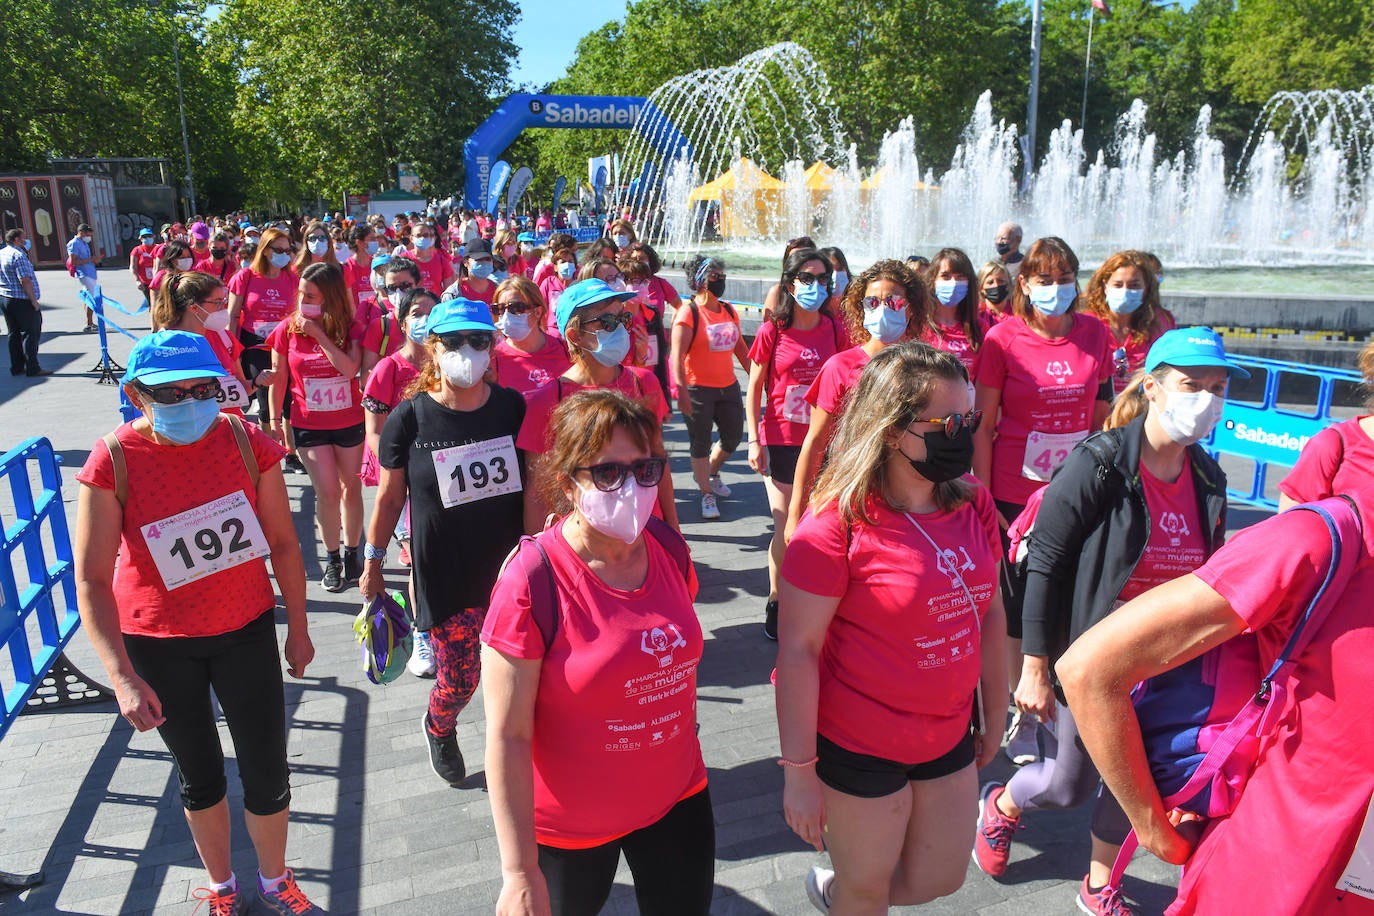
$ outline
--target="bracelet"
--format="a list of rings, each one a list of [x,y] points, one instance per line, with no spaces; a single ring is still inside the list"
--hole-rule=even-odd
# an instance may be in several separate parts
[[[818,761],[818,756],[814,756],[810,760],[803,762],[795,762],[782,757],[777,760],[777,764],[784,767],[803,768],[809,767],[815,765]]]

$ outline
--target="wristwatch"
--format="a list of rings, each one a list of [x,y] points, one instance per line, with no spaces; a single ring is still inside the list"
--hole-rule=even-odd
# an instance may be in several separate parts
[[[386,549],[377,547],[370,543],[366,543],[364,547],[364,559],[368,561],[375,560],[386,560]]]

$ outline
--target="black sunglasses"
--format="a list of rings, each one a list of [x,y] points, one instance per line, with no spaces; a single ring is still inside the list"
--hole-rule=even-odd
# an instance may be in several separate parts
[[[214,258],[222,258],[227,256],[228,250],[226,249],[217,248],[211,250],[211,253]]]
[[[618,313],[609,313],[584,320],[581,325],[584,330],[589,329],[591,325],[598,324],[602,330],[613,331],[623,325],[628,328],[634,318],[631,312],[625,311]]]
[[[534,311],[536,307],[523,301],[519,300],[507,303],[495,303],[491,310],[498,316],[507,312],[518,315]]]
[[[387,293],[404,292],[409,290],[415,288],[415,284],[411,283],[407,283],[403,284],[386,285],[384,289]]]
[[[610,492],[620,489],[628,476],[632,474],[638,484],[646,488],[657,487],[663,476],[668,459],[661,457],[652,457],[637,460],[629,464],[609,462],[573,468],[574,472],[587,471],[595,487],[604,492]]]
[[[328,241],[328,237],[323,235],[314,235],[307,237],[306,242],[315,242]]]
[[[941,425],[945,436],[950,439],[954,439],[962,428],[967,427],[971,433],[976,433],[983,417],[983,410],[975,409],[966,414],[952,414],[944,418],[926,419],[914,419],[911,424],[930,424]],[[923,434],[912,431],[908,425],[908,432],[925,438]]]
[[[459,349],[466,343],[475,351],[485,351],[493,344],[493,336],[491,332],[481,331],[472,331],[470,332],[453,332],[437,336],[447,351],[453,351]]]
[[[796,274],[795,279],[804,286],[811,286],[818,282],[829,285],[831,281],[831,277],[830,273],[818,274],[803,271]]]
[[[221,393],[220,381],[212,380],[195,385],[188,389],[179,388],[174,385],[169,385],[157,387],[143,387],[143,393],[151,400],[162,405],[173,405],[178,404],[189,398],[196,400],[208,400],[217,398]]]

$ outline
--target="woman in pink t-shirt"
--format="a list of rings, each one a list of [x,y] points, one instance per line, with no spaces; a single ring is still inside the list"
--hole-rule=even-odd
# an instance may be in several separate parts
[[[1023,766],[1006,784],[991,782],[984,787],[975,861],[984,872],[999,879],[1006,871],[1012,840],[1025,811],[1075,807],[1095,798],[1089,871],[1079,889],[1078,907],[1085,912],[1115,916],[1131,912],[1109,880],[1113,863],[1131,826],[1110,791],[1100,790],[1098,774],[1077,736],[1076,723],[1056,685],[1052,667],[1071,643],[1125,602],[1158,585],[1196,570],[1223,544],[1226,528],[1226,477],[1220,467],[1197,442],[1209,435],[1222,414],[1229,378],[1249,375],[1227,359],[1219,337],[1207,327],[1166,332],[1152,348],[1143,367],[1117,402],[1106,429],[1074,449],[1045,491],[1027,541],[1021,677],[1014,696],[1018,711],[1055,724],[1058,754]]]
[[[299,276],[310,264],[321,263],[329,263],[342,268],[327,228],[323,222],[316,220],[309,223],[303,233],[303,243],[292,266],[294,272]]]
[[[979,311],[981,315],[986,316],[989,326],[999,322],[1011,314],[1012,298],[1012,278],[1005,265],[999,260],[991,260],[986,262],[979,271],[977,282],[979,297]]]
[[[553,444],[542,460],[550,501],[567,516],[511,554],[493,592],[482,631],[482,673],[487,729],[486,771],[504,878],[497,913],[598,913],[608,897],[622,852],[630,868],[640,909],[647,913],[708,914],[714,873],[714,827],[705,769],[696,732],[696,673],[704,640],[692,603],[698,586],[685,543],[667,524],[651,519],[659,481],[668,473],[659,420],[649,409],[616,391],[573,394],[553,414]]]
[[[362,326],[353,320],[353,300],[343,281],[343,272],[336,264],[311,264],[300,278],[297,311],[274,331],[269,341],[273,356],[271,391],[271,429],[274,437],[282,437],[282,410],[288,386],[294,401],[292,421],[298,451],[316,494],[316,518],[327,555],[322,585],[327,591],[339,592],[362,573],[357,551],[364,523],[360,473],[365,432],[358,373],[361,360]],[[344,538],[340,557],[340,537]]]
[[[266,341],[279,324],[294,311],[298,284],[298,276],[289,269],[292,256],[289,235],[273,226],[262,234],[249,267],[236,273],[228,284],[230,332],[238,336],[246,349],[243,359],[245,374],[257,375],[271,368],[272,360]],[[267,427],[269,418],[267,399],[260,396],[258,409],[261,425]],[[288,424],[285,443],[290,453],[294,455],[294,440]],[[284,408],[289,418],[290,403]]]
[[[535,281],[550,311],[546,330],[557,330],[555,318],[558,299],[566,287],[575,281],[578,266],[576,244],[549,249],[549,268],[540,280],[538,270]],[[572,236],[564,236],[570,240]]]
[[[921,341],[956,355],[974,383],[977,379],[978,353],[992,323],[979,309],[979,292],[973,288],[976,279],[970,259],[961,249],[947,248],[936,253],[923,278],[933,295],[931,318]]]
[[[1279,510],[1284,511],[1296,504],[1312,501],[1347,492],[1356,488],[1374,488],[1374,416],[1364,414],[1331,426],[1314,436],[1303,449],[1296,464],[1280,483]],[[1363,348],[1357,360],[1367,390],[1374,391],[1374,342]],[[1365,410],[1374,410],[1374,396],[1364,404]]]
[[[427,338],[426,319],[439,298],[422,287],[415,287],[403,296],[395,317],[396,331],[403,339],[399,349],[380,359],[368,377],[362,401],[366,436],[361,478],[364,486],[376,486],[379,480],[378,447],[382,429],[390,413],[406,396],[407,391],[430,358],[424,343]]]
[[[776,687],[785,815],[790,828],[818,851],[829,850],[834,871],[814,867],[806,882],[809,897],[822,911],[885,912],[889,906],[917,905],[954,892],[962,885],[974,837],[964,817],[977,795],[977,768],[990,763],[998,749],[1006,696],[1004,626],[997,584],[998,542],[996,513],[987,491],[967,479],[980,415],[969,408],[966,372],[954,356],[915,341],[887,348],[868,362],[836,434],[835,446],[783,563]]]
[[[1135,251],[1120,251],[1107,258],[1089,281],[1084,295],[1085,311],[1098,317],[1111,334],[1113,347],[1113,382],[1115,394],[1119,396],[1125,389],[1130,378],[1143,367],[1147,352],[1160,335],[1176,326],[1173,316],[1160,304],[1158,283],[1145,254]]]
[[[973,472],[995,496],[1003,527],[1018,516],[1034,492],[1042,488],[1077,443],[1104,425],[1114,394],[1110,379],[1113,370],[1110,334],[1094,316],[1079,313],[1078,258],[1062,238],[1048,237],[1033,242],[1021,263],[1014,294],[1013,317],[998,323],[987,333],[981,354],[974,405],[989,419],[977,436]],[[1004,567],[1002,587],[1008,625],[1010,680],[1020,680],[1021,609],[1025,582]],[[1031,720],[1017,717],[1008,740],[1008,756],[1034,758],[1034,731]]]
[[[765,609],[764,633],[769,639],[777,639],[778,573],[783,558],[785,522],[792,498],[795,471],[809,426],[811,408],[804,396],[828,359],[848,345],[848,336],[840,319],[831,312],[831,264],[814,248],[795,249],[785,262],[779,285],[781,289],[772,318],[761,326],[749,354],[752,363],[745,399],[746,421],[750,436],[748,458],[751,468],[763,476],[774,526],[769,551],[769,594]]]
[[[242,412],[256,386],[255,381],[245,381],[239,359],[243,346],[228,332],[227,295],[219,280],[209,275],[195,271],[188,271],[173,278],[158,293],[153,303],[154,319],[160,328],[184,331],[205,337],[225,370],[219,377],[220,390],[216,397],[222,410],[243,417]]]
[[[496,346],[493,362],[496,370],[498,383],[527,395],[568,371],[571,366],[568,350],[561,338],[545,332],[547,307],[536,286],[521,273],[509,277],[497,285],[492,310],[496,326],[504,336]]]
[[[884,259],[872,265],[848,285],[841,312],[852,345],[842,349],[825,362],[804,398],[811,408],[808,429],[798,457],[785,535],[789,541],[800,519],[828,448],[836,423],[846,408],[848,397],[869,359],[890,344],[906,339],[919,338],[925,329],[927,290],[919,275],[903,262]]]

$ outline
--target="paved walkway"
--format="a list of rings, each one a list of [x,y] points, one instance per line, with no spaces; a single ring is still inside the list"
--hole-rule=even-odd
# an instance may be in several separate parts
[[[450,788],[430,771],[419,723],[429,683],[407,676],[384,688],[368,685],[349,626],[357,608],[357,591],[332,596],[318,587],[322,558],[311,529],[312,493],[304,476],[287,476],[310,579],[309,607],[316,659],[304,681],[287,680],[294,801],[288,859],[310,896],[333,913],[442,914],[491,912],[500,886],[499,862],[481,766],[484,733],[480,695],[461,718],[457,736],[472,773],[463,788]],[[179,808],[171,761],[154,733],[136,734],[108,703],[22,717],[0,744],[0,870],[45,872],[45,883],[23,894],[0,897],[0,913],[185,914],[195,909],[189,894],[205,880]],[[739,454],[722,475],[736,495],[722,502],[723,521],[700,523],[687,469],[685,437],[679,422],[668,430],[685,533],[692,545],[702,588],[697,607],[708,639],[699,678],[701,736],[716,814],[718,853],[715,914],[812,913],[801,884],[805,871],[824,860],[796,839],[782,819],[772,690],[767,682],[776,647],[761,636],[768,529],[763,486]],[[48,436],[65,461],[69,518],[74,520],[75,474],[98,437],[118,424],[116,389],[87,375],[97,356],[97,335],[84,333],[73,281],[62,272],[40,274],[48,308],[41,360],[58,374],[34,382],[0,372],[0,452],[31,436]],[[962,890],[921,910],[941,914],[1070,914],[1088,855],[1088,811],[1035,814],[1017,838],[1006,880],[994,883],[971,866]],[[1140,854],[1127,877],[1126,890],[1149,913],[1159,913],[1171,897],[1177,870]],[[106,290],[126,304],[138,301],[126,271],[101,271]],[[233,861],[240,876],[252,876],[255,865],[247,836],[236,822]],[[606,913],[635,913],[628,875],[623,869]],[[88,642],[78,633],[68,655],[88,673],[103,678]],[[132,341],[112,333],[111,352],[122,364]],[[1000,758],[983,778],[1005,780],[1012,767]],[[147,322],[111,314],[143,334]],[[241,797],[236,778],[230,774],[231,796]]]

